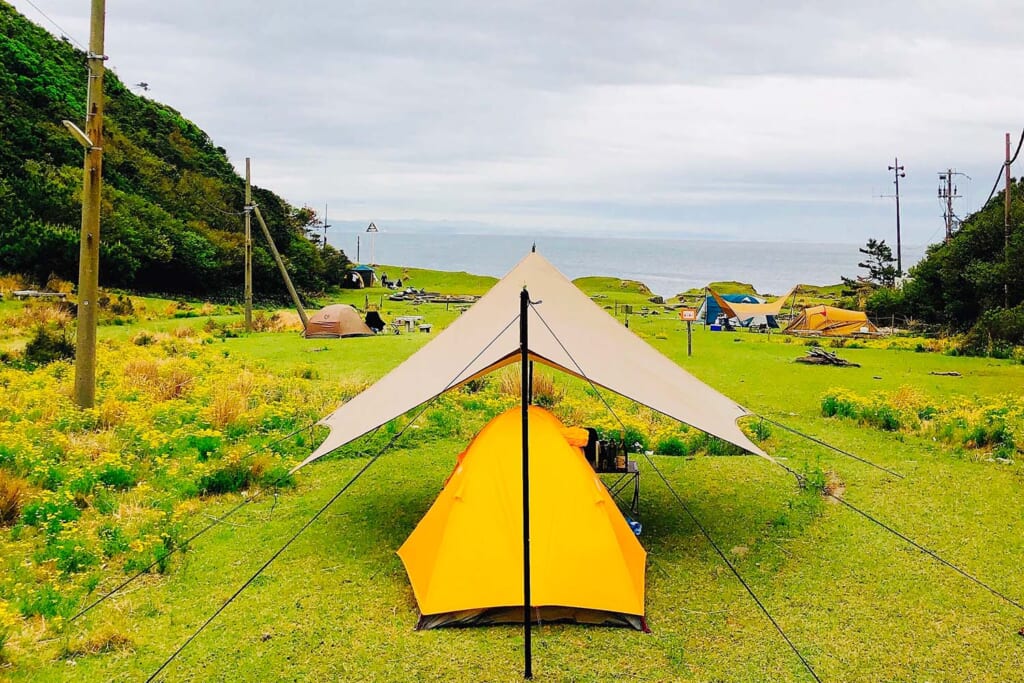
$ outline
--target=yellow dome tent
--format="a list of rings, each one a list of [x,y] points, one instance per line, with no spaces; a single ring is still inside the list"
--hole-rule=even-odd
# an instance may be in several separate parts
[[[521,622],[523,617],[522,466],[521,411],[516,407],[491,420],[470,443],[438,498],[398,552],[407,570],[421,613],[419,628],[454,625]],[[646,554],[608,492],[585,459],[580,448],[569,443],[560,420],[541,407],[529,407],[530,488],[532,602],[535,620],[627,625],[644,629],[644,575]]]
[[[856,334],[871,335],[880,335],[878,328],[869,320],[864,312],[819,305],[807,308],[787,326],[783,333],[796,334],[819,334],[823,336],[848,336]]]

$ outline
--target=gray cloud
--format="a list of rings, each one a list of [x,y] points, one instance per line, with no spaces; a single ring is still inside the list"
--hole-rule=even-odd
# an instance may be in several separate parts
[[[673,2],[337,2],[299,0],[286,4],[182,1],[174,3],[109,3],[106,35],[110,64],[126,82],[148,81],[151,96],[183,111],[228,150],[236,164],[252,155],[256,180],[298,204],[330,202],[332,219],[414,225],[442,221],[506,230],[642,231],[783,240],[859,241],[893,231],[891,185],[885,167],[896,154],[908,168],[904,189],[905,242],[924,242],[942,223],[935,197],[936,171],[951,165],[973,175],[973,207],[984,199],[1001,159],[1002,132],[1018,128],[1024,97],[1005,84],[1007,65],[1020,61],[1024,16],[994,2],[721,3]],[[87,4],[71,0],[35,1],[82,43],[87,39]],[[16,0],[19,11],[44,24],[30,4]]]

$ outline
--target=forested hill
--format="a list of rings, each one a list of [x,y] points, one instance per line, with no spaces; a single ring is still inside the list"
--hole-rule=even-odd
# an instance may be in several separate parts
[[[174,109],[130,92],[109,69],[105,75],[104,177],[101,228],[101,286],[139,290],[229,296],[240,294],[242,281],[244,180],[235,173],[223,148],[217,147],[204,132]],[[84,127],[87,72],[85,54],[65,40],[59,40],[0,0],[0,272],[22,273],[43,284],[51,274],[77,281],[83,151],[60,122],[66,118]],[[316,217],[310,209],[296,209],[270,191],[254,188],[254,197],[290,267],[297,286],[310,292],[340,282],[347,258],[332,247],[322,250],[307,238],[305,230]],[[254,219],[254,286],[258,294],[277,295],[284,288]]]

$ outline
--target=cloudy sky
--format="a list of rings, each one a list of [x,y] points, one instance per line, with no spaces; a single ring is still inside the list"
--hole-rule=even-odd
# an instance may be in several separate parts
[[[397,231],[430,227],[468,232],[570,232],[614,235],[859,243],[872,236],[895,242],[895,212],[890,165],[897,154],[908,175],[901,183],[904,243],[917,245],[942,238],[937,172],[950,166],[974,178],[958,177],[957,214],[964,215],[985,201],[1003,158],[1004,132],[1017,140],[1024,122],[1024,92],[1010,85],[1016,66],[1024,62],[1024,15],[1003,3],[930,1],[784,2],[654,0],[569,2],[438,0],[427,2],[304,0],[281,2],[182,0],[163,2],[108,2],[106,51],[111,66],[126,83],[148,82],[147,96],[173,106],[206,130],[239,169],[250,155],[256,184],[274,189],[293,203],[328,208],[333,224],[370,222]],[[86,44],[90,0],[12,0],[34,22]]]

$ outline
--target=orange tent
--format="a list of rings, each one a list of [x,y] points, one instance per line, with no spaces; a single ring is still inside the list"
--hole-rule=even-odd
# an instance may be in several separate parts
[[[407,570],[422,615],[420,627],[460,624],[522,622],[523,592],[522,491],[522,414],[517,406],[490,421],[470,443],[438,498],[398,552]],[[585,459],[580,447],[572,445],[559,419],[541,407],[529,407],[531,550],[532,603],[537,609],[534,619],[627,625],[643,629],[646,554],[608,492]]]
[[[807,308],[787,326],[783,332],[793,334],[819,334],[825,336],[848,336],[857,334],[876,335],[880,334],[877,327],[869,320],[864,312],[819,305]]]

